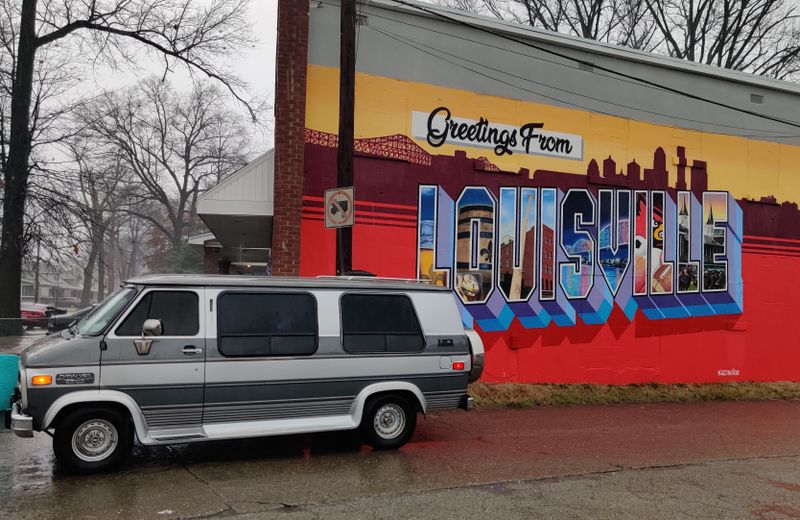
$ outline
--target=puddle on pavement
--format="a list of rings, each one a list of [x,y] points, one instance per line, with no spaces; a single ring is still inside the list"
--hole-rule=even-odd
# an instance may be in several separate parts
[[[126,467],[112,473],[82,476],[65,473],[55,462],[49,437],[38,433],[34,439],[18,439],[9,432],[0,433],[0,518],[41,517],[62,514],[69,518],[92,518],[101,511],[124,511],[130,517],[154,517],[162,511],[175,511],[177,516],[202,516],[219,510],[221,494],[239,503],[242,508],[260,508],[286,500],[300,502],[311,493],[319,498],[335,497],[342,484],[352,490],[380,487],[413,481],[418,472],[411,457],[401,452],[375,452],[362,446],[358,435],[353,432],[342,432],[151,447],[135,447]],[[306,484],[323,471],[336,486],[323,486],[310,492]],[[386,474],[393,475],[392,482],[384,482]]]

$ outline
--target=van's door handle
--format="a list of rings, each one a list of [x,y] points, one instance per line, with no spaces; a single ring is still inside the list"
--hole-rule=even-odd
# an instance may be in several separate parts
[[[198,354],[202,352],[202,349],[194,346],[188,345],[183,347],[182,351],[184,355],[194,355]]]

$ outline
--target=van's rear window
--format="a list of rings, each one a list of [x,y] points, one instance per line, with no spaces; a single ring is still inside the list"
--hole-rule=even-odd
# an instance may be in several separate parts
[[[341,303],[343,338],[344,349],[351,353],[387,353],[420,352],[425,345],[419,322],[410,299],[404,295],[383,295],[350,293],[342,296]]]
[[[217,324],[220,353],[225,356],[237,357],[246,356],[289,356],[313,354],[317,348],[317,318],[316,301],[312,295],[301,293],[245,293],[225,292],[218,298]]]

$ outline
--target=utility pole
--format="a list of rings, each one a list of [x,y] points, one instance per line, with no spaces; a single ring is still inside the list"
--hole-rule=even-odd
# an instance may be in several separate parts
[[[355,42],[356,18],[356,0],[341,0],[340,21],[340,79],[339,102],[339,128],[337,158],[337,187],[347,187],[354,185],[354,112],[355,82]],[[336,230],[337,235],[336,246],[336,274],[341,275],[352,270],[352,227],[341,227]]]
[[[34,289],[34,303],[39,303],[40,293],[40,266],[41,232],[40,228],[37,224],[36,228],[37,232],[37,249],[35,266]]]

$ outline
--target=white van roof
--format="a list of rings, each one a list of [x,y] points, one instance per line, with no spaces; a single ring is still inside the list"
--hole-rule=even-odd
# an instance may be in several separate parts
[[[447,288],[412,279],[389,278],[365,276],[338,276],[304,277],[252,276],[221,275],[175,274],[161,274],[157,275],[147,275],[130,279],[124,282],[131,285],[187,286],[241,287],[315,288],[345,288],[417,291],[447,291]]]

